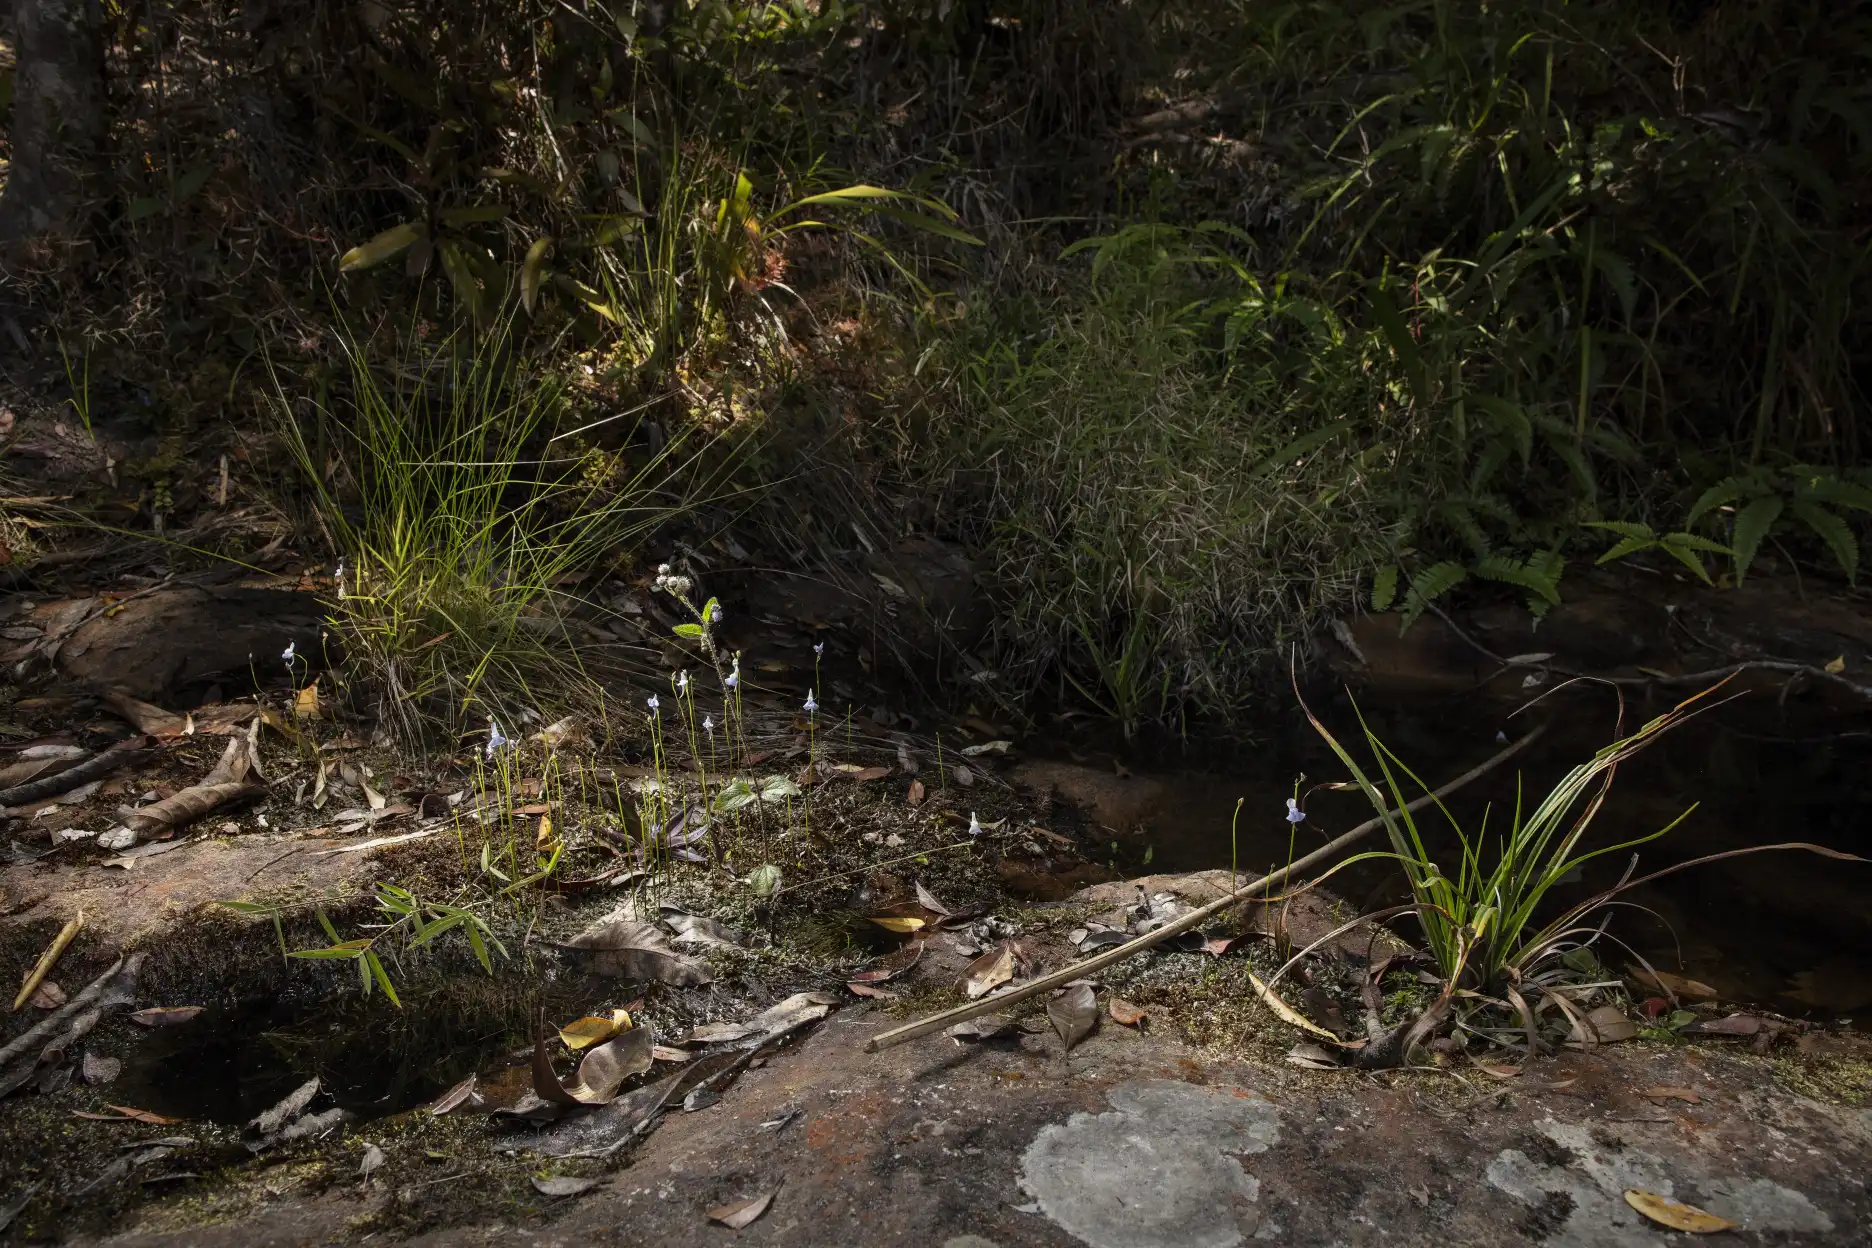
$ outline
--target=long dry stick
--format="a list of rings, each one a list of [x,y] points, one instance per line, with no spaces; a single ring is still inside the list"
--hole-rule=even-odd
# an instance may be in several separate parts
[[[1293,876],[1318,866],[1385,824],[1384,815],[1361,824],[1309,854],[1268,875],[1239,886],[1228,895],[1129,942],[1071,965],[1007,992],[875,1035],[866,1045],[866,1052],[874,1052],[1006,1007],[1115,964],[1193,928],[1232,905],[1279,887]],[[1412,812],[1453,794],[1524,750],[1544,733],[1545,725],[1536,727],[1482,763],[1405,806]]]
[[[73,917],[65,923],[24,980],[23,984],[12,1004],[11,1012],[17,1012],[28,1000],[46,977],[83,925],[85,913],[80,908]]]

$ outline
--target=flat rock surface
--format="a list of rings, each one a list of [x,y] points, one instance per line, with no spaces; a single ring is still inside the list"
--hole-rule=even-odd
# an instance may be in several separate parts
[[[1067,1055],[1052,1036],[969,1048],[938,1035],[871,1056],[862,1045],[890,1021],[857,1007],[836,1013],[806,1040],[747,1073],[716,1106],[667,1118],[627,1166],[558,1206],[545,1223],[442,1225],[405,1242],[424,1244],[685,1245],[729,1239],[708,1210],[777,1191],[765,1215],[738,1234],[741,1243],[799,1245],[917,1245],[921,1248],[1081,1244],[1101,1248],[1221,1248],[1249,1242],[1316,1244],[1556,1245],[1565,1248],[1661,1248],[1682,1238],[1645,1221],[1623,1198],[1632,1187],[1687,1201],[1740,1224],[1722,1243],[1858,1245],[1872,1237],[1872,1199],[1863,1176],[1872,1151],[1872,1111],[1826,1105],[1782,1089],[1767,1062],[1713,1048],[1625,1045],[1538,1061],[1520,1078],[1496,1081],[1476,1071],[1369,1076],[1265,1066],[1196,1052],[1160,1036],[1106,1025]],[[197,1197],[181,1230],[163,1202],[144,1207],[142,1228],[103,1241],[116,1245],[295,1245],[347,1241],[347,1220],[400,1199],[397,1190],[350,1182],[314,1198],[256,1206],[242,1197],[233,1221]],[[535,1174],[545,1159],[521,1147],[512,1164]]]

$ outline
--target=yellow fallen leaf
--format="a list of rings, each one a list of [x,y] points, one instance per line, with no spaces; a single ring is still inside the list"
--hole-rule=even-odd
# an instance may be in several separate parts
[[[926,920],[920,918],[889,916],[871,916],[870,921],[889,931],[900,933],[909,933],[917,931],[926,926]]]
[[[1736,1228],[1736,1223],[1687,1204],[1653,1193],[1637,1189],[1629,1189],[1624,1194],[1627,1203],[1635,1210],[1652,1221],[1679,1231],[1700,1234],[1708,1234]]]
[[[320,703],[317,680],[295,694],[293,713],[297,718],[317,718],[320,713]]]
[[[555,835],[550,813],[540,814],[539,824],[536,836],[536,848],[541,851],[548,850],[553,844],[555,840]]]
[[[1846,663],[1843,654],[1825,664],[1824,669],[1827,673],[1838,674],[1845,670]]]
[[[1342,1043],[1335,1034],[1311,1022],[1288,1005],[1262,981],[1249,971],[1250,983],[1261,1000],[1285,1023],[1337,1044]]]
[[[633,1025],[627,1010],[615,1009],[609,1017],[589,1016],[578,1019],[560,1028],[559,1035],[568,1048],[577,1051],[609,1040]]]

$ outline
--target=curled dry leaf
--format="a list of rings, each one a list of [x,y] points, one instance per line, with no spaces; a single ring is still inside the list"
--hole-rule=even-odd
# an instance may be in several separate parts
[[[27,999],[26,1004],[33,1008],[43,1010],[55,1009],[65,1004],[68,998],[59,984],[50,980],[45,980],[38,985]]]
[[[777,1189],[751,1199],[727,1204],[710,1210],[707,1215],[710,1220],[737,1230],[742,1229],[751,1224],[766,1212],[777,1193]]]
[[[590,1050],[580,1061],[575,1083],[566,1090],[573,1099],[584,1105],[605,1105],[615,1099],[624,1082],[631,1077],[649,1070],[653,1063],[651,1038],[648,1028],[633,1028]]]
[[[546,1178],[536,1176],[531,1179],[532,1186],[543,1195],[554,1198],[562,1198],[576,1196],[588,1191],[597,1186],[599,1180],[588,1178],[569,1176],[561,1176]]]
[[[1108,1003],[1108,1012],[1115,1023],[1130,1027],[1140,1026],[1148,1017],[1148,1011],[1122,998],[1112,996]]]
[[[1319,1045],[1311,1042],[1301,1042],[1293,1047],[1285,1056],[1288,1062],[1305,1069],[1318,1070],[1338,1070],[1341,1066],[1326,1049]]]
[[[1476,1063],[1475,1068],[1490,1077],[1503,1080],[1519,1077],[1523,1072],[1520,1067],[1504,1064]]]
[[[926,798],[926,789],[921,779],[913,779],[908,787],[906,794],[906,803],[911,806],[919,806]]]
[[[1629,1189],[1624,1194],[1627,1205],[1652,1221],[1675,1230],[1696,1234],[1707,1234],[1734,1229],[1738,1224],[1693,1206],[1642,1189]]]
[[[913,933],[927,926],[927,920],[919,917],[886,915],[870,916],[869,921],[889,931],[901,934]]]
[[[1608,1004],[1594,1009],[1573,1024],[1567,1043],[1576,1047],[1590,1047],[1596,1044],[1608,1044],[1633,1039],[1638,1033],[1638,1025],[1617,1006]]]
[[[445,1115],[459,1108],[467,1108],[472,1112],[486,1108],[486,1098],[479,1092],[477,1075],[472,1074],[442,1094],[429,1108],[430,1114],[438,1116]]]
[[[675,933],[677,943],[692,943],[706,946],[737,947],[743,942],[740,933],[713,918],[686,913],[666,914],[664,921]]]
[[[1719,995],[1716,989],[1699,981],[1671,973],[1638,967],[1632,969],[1629,973],[1631,979],[1647,987],[1690,1000],[1714,1000]]]
[[[864,783],[880,780],[888,777],[891,773],[891,769],[887,766],[873,766],[863,768],[852,774],[852,778],[855,782]]]
[[[87,1051],[81,1063],[81,1076],[86,1083],[95,1086],[101,1086],[113,1082],[121,1072],[122,1066],[121,1059],[103,1056]]]
[[[971,1000],[977,1000],[1013,977],[1014,965],[1013,945],[1005,942],[975,959],[965,970],[962,985],[966,996]]]
[[[693,1060],[693,1055],[679,1048],[661,1045],[653,1045],[651,1049],[651,1055],[654,1061],[673,1063],[686,1063]]]
[[[915,895],[919,904],[936,915],[944,917],[951,917],[954,912],[937,899],[934,895],[925,885],[918,881],[915,885]]]
[[[871,967],[852,975],[850,982],[869,984],[885,982],[904,973],[916,965],[924,950],[925,942],[916,939],[880,959]]]
[[[801,1022],[824,1017],[836,1003],[836,998],[822,993],[806,992],[793,995],[740,1023],[721,1022],[706,1024],[694,1030],[687,1039],[693,1043],[723,1043],[755,1036],[771,1035],[788,1029]]]
[[[1001,1015],[988,1015],[958,1022],[944,1032],[959,1043],[966,1041],[984,1041],[1015,1033],[1018,1029],[1013,1020]]]
[[[875,984],[857,981],[848,981],[846,987],[854,994],[864,998],[884,1000],[896,1000],[900,996],[896,992],[876,986]]]
[[[1096,1027],[1098,1012],[1094,990],[1089,984],[1079,983],[1066,989],[1048,1003],[1047,1010],[1048,1018],[1068,1050],[1087,1037]]]
[[[560,1038],[568,1048],[577,1051],[609,1040],[633,1025],[628,1011],[616,1009],[608,1016],[586,1016],[567,1024],[559,1029]]]
[[[300,1086],[272,1107],[248,1123],[248,1127],[264,1137],[275,1135],[289,1122],[299,1117],[317,1094],[320,1088],[320,1080],[313,1078]]]
[[[190,1021],[203,1012],[204,1007],[203,1006],[154,1007],[132,1012],[127,1016],[131,1022],[147,1027],[158,1027],[180,1025]]]
[[[1761,1017],[1738,1013],[1721,1018],[1698,1021],[1682,1028],[1683,1034],[1693,1034],[1748,1037],[1756,1035],[1769,1025]]]
[[[109,1114],[105,1114],[74,1110],[73,1116],[85,1119],[101,1121],[131,1121],[154,1125],[170,1125],[184,1120],[180,1118],[161,1115],[145,1109],[107,1104],[106,1108],[115,1112]]]
[[[695,987],[713,982],[713,975],[703,966],[671,951],[658,926],[614,913],[591,926],[567,943],[567,947],[587,951],[592,955],[591,968],[595,973],[640,981],[659,981],[675,987]]]

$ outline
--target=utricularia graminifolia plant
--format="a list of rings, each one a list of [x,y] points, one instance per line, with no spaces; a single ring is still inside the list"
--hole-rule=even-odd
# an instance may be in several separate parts
[[[722,730],[731,766],[746,748],[742,733],[740,652],[724,652],[717,632],[726,614],[718,598],[710,597],[698,606],[695,600],[695,584],[692,577],[674,570],[669,563],[658,565],[653,590],[668,594],[679,603],[691,619],[675,626],[673,632],[677,637],[698,642],[707,661],[716,674],[722,693]],[[693,710],[693,695],[688,672],[677,673],[674,681],[679,703],[688,702],[688,709]],[[713,717],[711,712],[707,734],[713,752]]]

